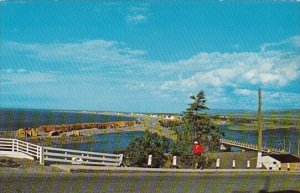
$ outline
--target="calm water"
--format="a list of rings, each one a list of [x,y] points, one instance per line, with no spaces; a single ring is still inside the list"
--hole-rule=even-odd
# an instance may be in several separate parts
[[[288,129],[263,130],[263,146],[267,146],[272,147],[283,149],[284,147],[284,142],[285,144],[285,150],[289,152],[289,146],[290,144],[290,149],[292,153],[297,153],[298,139],[300,139],[300,131],[299,129],[290,128]],[[222,126],[221,128],[222,130],[225,134],[225,138],[230,139],[247,142],[252,144],[256,144],[257,143],[258,133],[257,131],[236,131],[227,129],[227,126]]]
[[[60,147],[82,150],[91,151],[112,153],[128,146],[129,142],[136,137],[142,136],[145,132],[131,132],[119,133],[105,134],[95,135],[94,138],[96,141],[95,143],[69,144]],[[282,149],[284,146],[284,139],[286,146],[286,151],[290,150],[289,149],[289,144],[291,144],[291,149],[290,149],[292,153],[297,153],[298,140],[300,137],[300,130],[292,129],[278,129],[276,130],[269,130],[263,131],[263,145],[274,147]],[[224,131],[226,139],[230,139],[237,140],[255,144],[257,143],[257,131],[239,131],[229,130],[225,125],[221,128],[223,132]],[[232,148],[233,151],[240,151],[240,148]]]
[[[31,110],[9,109],[0,109],[0,131],[9,130],[16,130],[22,127],[31,127],[35,128],[41,125],[56,124],[64,124],[81,123],[100,122],[104,122],[122,120],[132,120],[132,118],[123,116],[110,115],[96,114],[77,112],[63,112],[48,110]]]
[[[132,120],[128,117],[98,114],[66,112],[62,112],[46,110],[30,110],[8,109],[0,109],[0,131],[7,130],[15,130],[21,127],[39,127],[40,125],[53,124],[83,123],[92,122],[99,122],[123,120]],[[90,151],[109,152],[113,152],[126,147],[133,138],[143,135],[143,132],[127,132],[125,133],[119,133],[95,135],[94,138],[97,143],[90,144],[86,143],[80,144],[72,144],[65,146],[67,148],[78,149]],[[300,139],[300,130],[292,129],[285,129],[267,130],[263,131],[263,145],[283,149],[284,145],[287,152],[289,149],[289,144],[291,144],[290,152],[297,153],[298,139]],[[226,126],[222,126],[221,129],[225,134],[225,138],[248,142],[253,144],[257,143],[257,131],[239,131],[229,130]]]
[[[97,142],[93,143],[69,144],[60,146],[61,147],[71,149],[81,150],[86,151],[91,151],[107,153],[112,153],[119,150],[123,149],[128,146],[130,141],[137,137],[143,136],[144,132],[140,131],[134,131],[132,132],[117,133],[105,134],[101,134],[93,136],[93,138]]]

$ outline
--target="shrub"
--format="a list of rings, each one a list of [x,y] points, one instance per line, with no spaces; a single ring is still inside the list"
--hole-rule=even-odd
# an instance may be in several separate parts
[[[145,167],[147,166],[148,157],[151,153],[152,157],[152,167],[159,167],[163,166],[167,159],[165,155],[169,149],[170,144],[168,139],[155,133],[151,133],[148,131],[146,131],[145,135],[142,136],[135,139],[131,141],[129,145],[125,150],[126,163],[130,166]]]

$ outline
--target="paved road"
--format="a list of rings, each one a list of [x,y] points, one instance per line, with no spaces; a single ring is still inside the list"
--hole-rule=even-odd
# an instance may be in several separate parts
[[[22,192],[34,193],[46,192],[53,193],[69,192],[72,193],[87,193],[98,192],[109,193],[128,192],[155,193],[162,192],[166,193],[171,192],[179,193],[188,192],[196,193],[207,192],[221,192],[250,193],[261,192],[288,191],[286,192],[300,191],[300,173],[289,173],[285,172],[275,173],[237,173],[239,172],[231,173],[166,173],[117,173],[113,172],[99,173],[27,173],[16,172],[12,173],[0,173],[0,193],[24,193]]]

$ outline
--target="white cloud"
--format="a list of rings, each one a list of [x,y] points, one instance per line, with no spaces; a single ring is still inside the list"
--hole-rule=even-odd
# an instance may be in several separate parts
[[[286,85],[291,81],[296,80],[300,75],[300,69],[299,65],[300,61],[300,56],[296,55],[290,57],[286,57],[288,53],[277,51],[269,51],[265,52],[257,52],[259,53],[252,52],[230,53],[201,53],[185,61],[180,61],[178,65],[184,65],[183,71],[192,73],[192,75],[184,79],[166,81],[161,87],[161,89],[171,89],[171,87],[180,88],[184,90],[192,90],[198,87],[221,87],[228,86],[237,87],[242,84],[245,85],[270,86],[277,86],[282,87]]]
[[[9,73],[13,73],[15,71],[12,69],[7,69],[5,70],[4,71],[4,72]]]
[[[85,42],[69,43],[35,44],[25,44],[13,42],[5,43],[6,48],[8,47],[15,52],[21,52],[28,56],[36,58],[40,60],[60,64],[70,63],[75,64],[79,63],[80,68],[91,72],[86,74],[90,77],[81,78],[95,83],[87,82],[83,87],[90,90],[99,90],[98,85],[101,81],[102,87],[109,88],[117,82],[120,86],[116,89],[137,90],[145,95],[147,89],[147,96],[157,98],[164,101],[173,100],[181,104],[190,95],[201,89],[205,90],[209,103],[217,106],[209,106],[212,108],[228,108],[237,107],[253,109],[257,100],[257,91],[252,89],[260,87],[269,91],[265,93],[266,100],[265,104],[269,104],[275,106],[277,101],[291,103],[297,108],[297,103],[300,104],[300,96],[296,93],[280,93],[279,91],[287,86],[294,81],[299,81],[300,73],[300,56],[297,51],[269,50],[274,46],[267,45],[265,49],[258,52],[221,53],[217,52],[210,53],[202,52],[187,59],[173,62],[151,61],[147,61],[142,58],[147,53],[143,50],[133,49],[129,48],[126,44],[114,41],[96,40],[83,41]],[[3,84],[13,83],[16,84],[44,82],[53,82],[59,80],[67,80],[54,73],[46,73],[35,71],[27,71],[26,67],[17,69],[12,69],[8,68],[1,71],[1,80],[4,80]],[[299,45],[299,37],[294,37],[287,40],[295,47]],[[74,82],[78,81],[77,75],[74,75]],[[68,76],[68,81],[73,82],[72,78]],[[66,88],[62,87],[61,92]]]
[[[127,18],[127,22],[130,23],[136,24],[147,21],[148,17],[144,15],[140,14],[136,15],[128,15]]]
[[[234,92],[235,94],[240,95],[246,96],[255,95],[257,94],[257,91],[246,89],[235,89]]]
[[[129,7],[129,12],[127,16],[126,17],[126,22],[129,24],[137,24],[146,22],[148,19],[149,12],[147,4],[142,4],[144,5],[138,6]]]
[[[20,73],[25,73],[26,71],[26,69],[22,69],[24,68],[20,69],[17,69],[17,72]]]
[[[15,69],[17,70],[9,69],[3,69],[5,70],[0,70],[1,74],[0,81],[2,85],[7,85],[7,84],[11,85],[12,84],[16,84],[21,85],[19,84],[27,85],[25,84],[39,83],[37,84],[44,83],[55,82],[56,80],[56,75],[54,72],[50,72],[44,73],[46,72],[32,71],[28,71],[25,69]]]
[[[283,92],[269,91],[264,91],[263,89],[262,94],[262,98],[263,106],[268,108],[272,107],[273,109],[277,107],[277,106],[282,107],[286,106],[288,104],[290,109],[291,108],[299,108],[300,100],[300,93]],[[235,105],[237,105],[247,109],[252,109],[257,106],[257,102],[258,92],[257,90],[245,89],[235,89],[233,93],[237,96],[233,98],[238,98]]]
[[[41,44],[25,44],[14,42],[8,42],[7,46],[11,49],[22,52],[28,52],[33,57],[46,61],[66,61],[78,63],[108,64],[127,64],[137,62],[137,58],[145,54],[145,52],[141,50],[136,50],[128,48],[124,44],[113,41],[97,40],[92,40],[76,43],[63,43]]]
[[[297,49],[299,53],[300,43],[300,36],[294,36],[290,38],[282,41],[270,43],[266,43],[261,46],[261,51],[274,50],[280,50],[282,49],[287,50],[289,49],[293,50]]]

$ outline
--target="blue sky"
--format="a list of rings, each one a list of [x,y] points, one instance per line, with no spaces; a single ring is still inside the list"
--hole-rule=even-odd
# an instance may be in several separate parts
[[[260,86],[263,90],[263,109],[277,109],[300,108],[300,1],[244,1],[240,4],[236,1],[168,1],[151,3],[150,1],[37,1],[16,1],[0,0],[0,107],[21,108],[102,110],[109,111],[166,112],[183,112],[190,101],[189,96],[203,89],[206,94],[208,106],[213,109],[257,109],[257,90]]]

